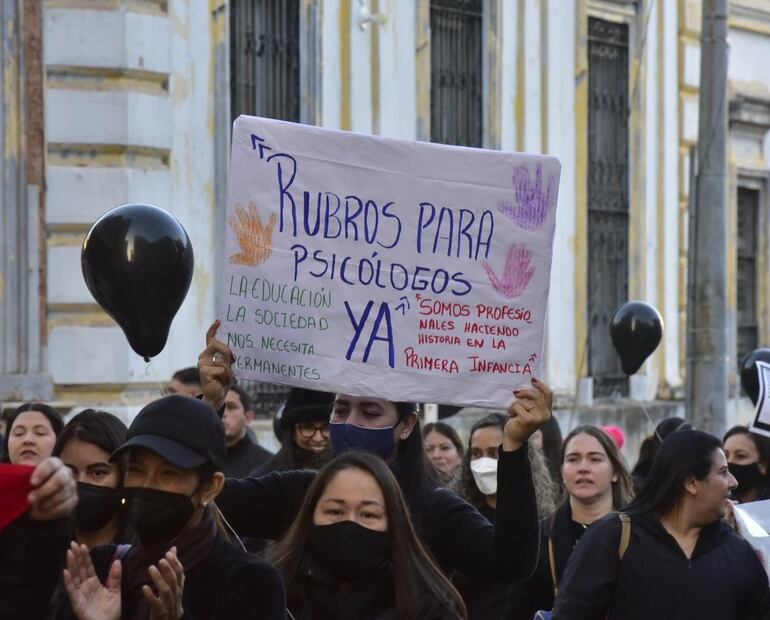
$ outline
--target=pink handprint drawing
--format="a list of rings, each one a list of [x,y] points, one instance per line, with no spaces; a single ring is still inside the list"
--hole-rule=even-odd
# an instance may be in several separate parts
[[[548,175],[547,181],[543,182],[543,172],[541,163],[536,165],[535,172],[535,179],[531,179],[528,167],[524,165],[515,168],[513,172],[513,187],[516,199],[516,205],[504,203],[498,206],[498,210],[521,228],[527,230],[537,230],[542,226],[555,199],[557,188],[556,178],[552,175]]]
[[[484,269],[493,288],[503,297],[507,299],[512,299],[521,295],[526,289],[535,272],[535,268],[531,264],[532,252],[523,245],[512,245],[508,251],[502,278],[498,277],[490,265],[485,262]]]

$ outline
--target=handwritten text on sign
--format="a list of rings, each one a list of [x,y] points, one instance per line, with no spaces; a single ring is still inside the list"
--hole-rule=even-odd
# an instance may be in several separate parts
[[[236,371],[241,377],[395,400],[502,407],[512,402],[512,389],[528,385],[532,376],[542,376],[543,331],[549,280],[560,164],[554,158],[420,143],[348,133],[242,116],[234,124],[225,255],[220,312],[228,344],[237,356]]]

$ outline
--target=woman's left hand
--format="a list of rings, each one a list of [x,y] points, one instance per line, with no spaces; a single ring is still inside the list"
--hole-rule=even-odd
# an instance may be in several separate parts
[[[535,431],[542,427],[550,419],[553,400],[553,393],[547,385],[534,378],[531,381],[533,388],[514,392],[516,400],[507,411],[511,418],[507,422],[504,429],[503,451],[514,451],[521,447]]]
[[[158,563],[158,565],[149,567],[149,574],[157,591],[157,595],[148,585],[143,586],[143,594],[150,606],[150,620],[177,620],[183,616],[183,608],[182,599],[184,588],[185,577],[183,568],[176,554],[176,547],[172,547]]]

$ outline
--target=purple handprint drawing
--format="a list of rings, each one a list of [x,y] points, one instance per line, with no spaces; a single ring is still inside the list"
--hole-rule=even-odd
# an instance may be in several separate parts
[[[557,188],[557,179],[550,174],[544,184],[542,165],[536,164],[534,182],[530,177],[529,168],[525,165],[515,168],[513,174],[513,187],[516,198],[516,205],[504,203],[498,206],[498,210],[521,228],[527,230],[537,230],[542,226],[555,199]]]
[[[498,277],[490,265],[485,262],[484,269],[493,288],[504,298],[511,299],[518,297],[525,291],[535,271],[531,263],[532,252],[523,245],[512,245],[508,251],[502,278]]]

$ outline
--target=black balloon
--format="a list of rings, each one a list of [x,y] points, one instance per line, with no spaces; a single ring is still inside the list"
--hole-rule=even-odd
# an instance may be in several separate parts
[[[755,362],[760,361],[770,363],[770,349],[764,348],[754,350],[742,360],[740,377],[742,386],[747,395],[751,398],[752,402],[756,404],[759,393],[759,384],[757,368]]]
[[[194,264],[193,249],[187,232],[173,216],[158,207],[144,204],[128,204],[112,209],[97,220],[84,240],[81,256],[81,265],[86,284],[98,303],[122,328],[132,349],[147,360],[160,353],[165,346],[172,321],[186,296],[192,279]]]
[[[618,308],[614,313],[610,327],[610,335],[614,346],[620,358],[622,370],[627,375],[632,375],[637,372],[647,358],[654,352],[661,340],[663,328],[661,316],[653,306],[641,301],[629,301]]]

